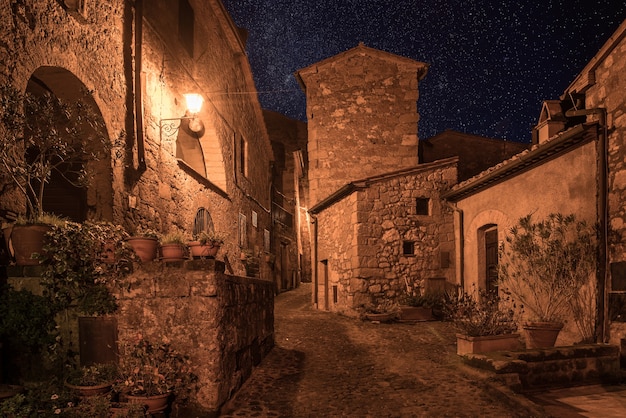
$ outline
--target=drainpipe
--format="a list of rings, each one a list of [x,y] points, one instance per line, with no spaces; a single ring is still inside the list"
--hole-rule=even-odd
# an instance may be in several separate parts
[[[143,127],[143,120],[144,116],[143,107],[143,80],[144,76],[142,73],[142,44],[143,22],[143,0],[135,0],[135,66],[134,79],[135,101],[135,122],[137,145],[137,154],[139,167],[142,171],[146,169]]]
[[[598,192],[597,201],[598,223],[598,260],[599,260],[597,272],[597,307],[598,317],[596,323],[596,327],[598,334],[596,337],[596,342],[608,342],[604,339],[608,337],[608,317],[606,300],[608,296],[607,292],[608,270],[607,266],[608,262],[608,244],[607,240],[608,234],[608,190],[607,186],[608,172],[608,157],[607,152],[608,130],[606,122],[607,117],[605,108],[594,108],[590,109],[570,110],[565,112],[567,117],[585,116],[594,114],[598,116],[601,131],[599,136],[597,150],[597,176]]]
[[[312,248],[313,252],[312,257],[312,280],[313,284],[312,295],[312,301],[313,305],[317,310],[318,306],[318,246],[318,225],[316,216],[311,214],[311,222],[313,226],[313,237]]]
[[[454,214],[454,223],[458,229],[455,233],[455,248],[457,264],[456,273],[456,279],[462,289],[464,290],[464,239],[463,227],[464,229],[463,220],[463,211],[457,208],[455,203],[453,206]]]

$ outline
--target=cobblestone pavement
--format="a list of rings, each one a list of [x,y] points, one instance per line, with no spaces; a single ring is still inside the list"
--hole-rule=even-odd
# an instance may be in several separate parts
[[[435,321],[430,322],[381,324],[366,322],[312,309],[310,305],[311,284],[303,284],[300,288],[277,296],[275,310],[276,346],[237,393],[222,409],[221,417],[465,417],[523,417],[544,416],[543,411],[527,399],[488,379],[486,375],[463,365],[455,354],[454,333],[449,324]]]

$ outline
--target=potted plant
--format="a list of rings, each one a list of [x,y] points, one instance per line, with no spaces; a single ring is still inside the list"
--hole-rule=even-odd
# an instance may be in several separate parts
[[[121,393],[129,402],[146,405],[148,413],[163,411],[167,408],[169,401],[173,395],[178,401],[185,402],[196,389],[197,376],[193,372],[189,358],[176,350],[168,343],[154,343],[145,339],[141,339],[135,344],[125,344],[121,354],[119,368],[122,379],[117,387]]]
[[[105,363],[103,364],[95,364],[88,366],[76,367],[69,372],[65,381],[65,385],[79,394],[79,396],[88,397],[106,394],[111,391],[113,385],[118,377],[118,373],[116,365],[111,363]]]
[[[457,355],[464,355],[470,353],[477,353],[519,349],[519,335],[516,331],[518,326],[515,316],[515,306],[510,297],[503,299],[494,292],[481,291],[469,293],[462,291],[448,296],[444,304],[445,317],[453,322],[457,330]]]
[[[162,260],[167,261],[172,261],[185,260],[187,251],[186,241],[183,233],[179,231],[173,231],[164,235],[161,239],[161,252]]]
[[[578,221],[574,214],[566,216],[556,213],[552,213],[542,220],[534,221],[531,214],[521,218],[510,230],[505,242],[500,249],[499,276],[501,289],[515,298],[529,314],[528,321],[524,326],[527,337],[527,346],[531,348],[548,347],[553,346],[566,318],[572,315],[573,308],[583,287],[588,285],[596,270],[596,235],[595,228],[589,226],[583,221]],[[584,318],[573,318],[577,321],[584,321]]]
[[[212,232],[202,231],[194,237],[193,241],[189,242],[189,246],[192,257],[197,258],[214,258],[225,241],[225,237],[221,234],[211,231]]]
[[[46,234],[55,226],[61,225],[65,220],[55,215],[46,213],[40,215],[35,217],[27,218],[20,215],[12,226],[9,242],[13,250],[16,265],[21,266],[38,265],[40,261],[38,257],[43,251],[43,246]]]
[[[357,308],[363,318],[375,322],[390,322],[398,318],[399,312],[399,307],[397,303],[388,299],[384,299],[376,303],[370,303],[362,304]]]
[[[421,287],[417,286],[410,287],[407,283],[407,287],[404,294],[400,298],[399,312],[400,320],[405,321],[428,320],[433,320],[433,308],[441,303],[441,296],[438,294],[430,292],[422,292]]]
[[[44,216],[44,205],[45,189],[53,175],[58,175],[76,187],[85,187],[92,177],[90,167],[105,156],[110,147],[108,139],[104,134],[102,118],[84,98],[73,99],[69,101],[61,99],[50,93],[38,95],[21,92],[10,84],[0,85],[0,176],[5,186],[12,185],[8,193],[16,193],[16,197],[21,195],[26,204],[25,215],[29,223],[42,223]],[[20,243],[19,231],[20,227],[12,232],[13,249],[19,251]]]
[[[143,262],[148,262],[153,260],[157,257],[157,253],[159,244],[160,233],[153,229],[141,227],[138,227],[133,235],[127,238],[126,242],[130,245],[139,259]]]

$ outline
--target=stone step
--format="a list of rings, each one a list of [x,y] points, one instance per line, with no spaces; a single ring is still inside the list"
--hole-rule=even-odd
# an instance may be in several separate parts
[[[470,354],[463,356],[463,362],[468,365],[492,372],[496,378],[504,383],[512,389],[519,392],[528,392],[551,388],[596,383],[600,381],[605,377],[616,374],[619,370],[620,364],[619,359],[620,351],[618,346],[602,344],[581,345],[527,350],[520,351],[477,354]]]

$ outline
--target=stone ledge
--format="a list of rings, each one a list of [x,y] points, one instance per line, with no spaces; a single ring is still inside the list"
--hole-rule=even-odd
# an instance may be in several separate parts
[[[496,378],[504,383],[515,391],[527,391],[547,387],[556,387],[595,382],[619,369],[619,347],[614,345],[594,344],[560,347],[509,352],[502,352],[479,354],[469,354],[462,356],[462,361],[467,365],[494,373]]]

